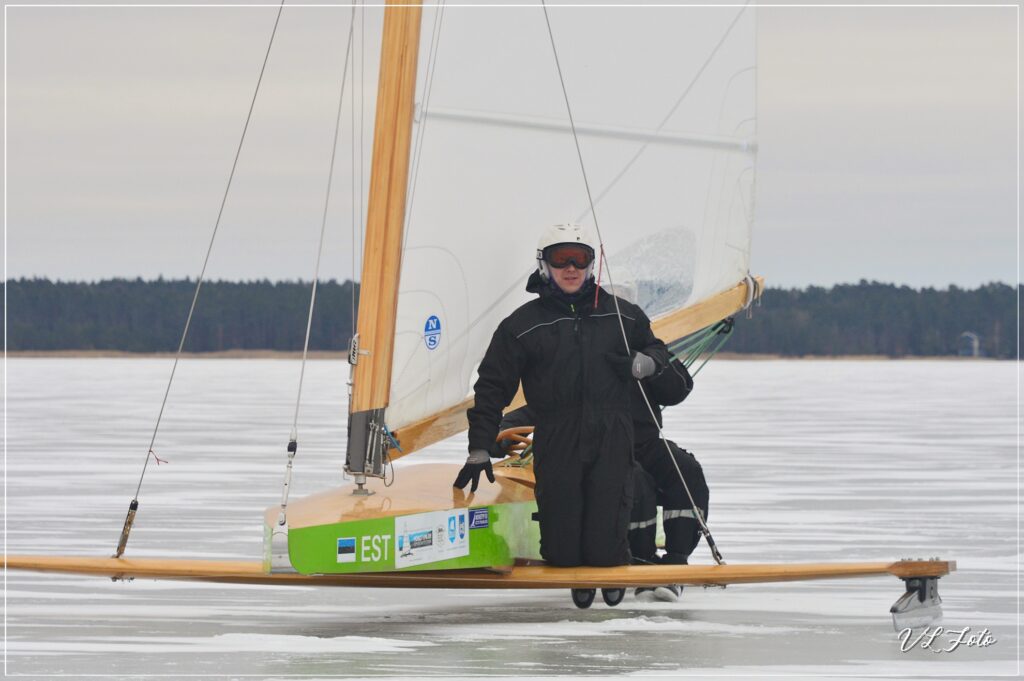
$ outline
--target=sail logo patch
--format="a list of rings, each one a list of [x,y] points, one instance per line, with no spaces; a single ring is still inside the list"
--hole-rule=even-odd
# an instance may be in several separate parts
[[[434,350],[439,346],[441,339],[441,324],[439,318],[432,314],[426,321],[424,328],[424,341],[428,350]]]
[[[337,563],[346,563],[355,562],[356,558],[356,541],[354,537],[348,538],[337,538]]]

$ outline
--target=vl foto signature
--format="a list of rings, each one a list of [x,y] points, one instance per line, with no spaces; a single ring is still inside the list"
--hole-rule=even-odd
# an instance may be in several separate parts
[[[994,644],[998,641],[987,627],[979,631],[973,631],[969,626],[957,630],[936,626],[925,628],[915,636],[911,628],[904,628],[899,632],[900,648],[901,652],[907,652],[915,648],[926,650],[936,653],[951,653],[960,648],[984,648]]]

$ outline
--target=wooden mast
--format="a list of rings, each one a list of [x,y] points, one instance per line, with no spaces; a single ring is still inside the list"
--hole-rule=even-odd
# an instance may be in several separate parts
[[[393,0],[385,7],[367,220],[357,328],[349,361],[353,361],[346,471],[355,475],[358,490],[362,490],[366,475],[380,475],[379,456],[386,450],[383,416],[389,397],[409,165],[422,7],[419,0]]]

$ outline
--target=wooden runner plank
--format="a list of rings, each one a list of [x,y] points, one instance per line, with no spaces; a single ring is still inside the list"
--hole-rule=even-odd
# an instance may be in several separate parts
[[[942,576],[956,570],[956,562],[939,560],[883,562],[644,566],[558,568],[545,566],[518,566],[502,573],[479,569],[468,570],[422,571],[326,575],[266,574],[261,562],[137,558],[125,559],[66,556],[12,556],[6,558],[6,569],[104,576],[278,585],[431,588],[477,588],[502,589],[654,586],[669,583],[700,585],[716,585],[849,578],[885,575],[900,577]]]

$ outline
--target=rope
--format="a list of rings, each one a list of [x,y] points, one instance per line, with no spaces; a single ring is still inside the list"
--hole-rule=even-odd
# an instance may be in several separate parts
[[[250,123],[256,100],[268,60],[284,4],[282,0],[277,13],[271,35],[252,99],[249,108],[218,212],[211,237],[201,270],[172,368],[172,372],[162,402],[142,472],[134,498],[137,499],[152,451],[175,373],[183,348],[194,312],[214,243],[221,221],[248,127]]]
[[[318,280],[329,209],[331,192],[334,174],[344,95],[347,82],[348,65],[351,52],[355,17],[355,10],[353,6],[351,23],[347,42],[336,116],[336,125],[334,130],[328,176],[324,201],[318,247],[311,290],[311,295],[308,313],[298,389],[292,428],[292,439],[295,439],[299,414],[304,376],[304,372],[307,360],[316,295],[318,288]]]
[[[760,283],[752,276],[748,272],[745,278],[747,295],[743,308],[747,313],[748,318],[752,318],[752,312],[751,305],[756,299],[759,305],[760,303]]]
[[[135,493],[130,504],[130,509],[117,546],[115,557],[120,557],[124,552],[138,503],[138,498],[150,459],[155,456],[153,449],[179,361],[182,353],[217,233],[219,228],[246,135],[252,116],[260,87],[265,71],[284,5],[284,0],[281,0],[263,61],[228,178],[199,276],[167,385]]]
[[[654,132],[660,132],[665,126],[688,96],[724,43],[749,5],[749,0],[747,1],[730,23],[704,62],[694,75],[680,96],[655,128]],[[650,146],[652,142],[644,142],[636,152],[601,192],[594,203],[600,203],[630,170]],[[580,221],[586,217],[587,212],[585,210],[576,220]],[[592,204],[590,211],[592,214],[593,208]]]
[[[365,211],[366,189],[364,185],[365,173],[365,119],[364,121],[366,94],[365,61],[366,48],[365,35],[365,6],[362,6],[360,13],[360,95],[359,118],[359,223],[359,254],[364,252]]]
[[[601,259],[608,274],[609,285],[614,288],[614,280],[604,252],[604,244],[600,229],[593,199],[573,115],[545,0],[540,0],[543,10],[565,103],[591,213],[601,249]],[[693,496],[660,426],[658,426],[660,436],[668,456],[674,467],[693,508],[701,532],[707,541],[713,557],[718,564],[726,564],[712,536],[701,511]],[[630,352],[628,337],[626,333],[617,296],[611,296],[616,311],[616,315],[627,353]],[[639,390],[653,422],[657,425],[657,418],[653,407],[638,378],[637,383]]]
[[[697,369],[690,372],[691,377],[695,377],[731,336],[734,327],[732,318],[730,317],[682,339],[668,346],[670,352],[689,370],[701,355],[707,353],[706,357]],[[713,345],[709,353],[707,349]]]
[[[336,124],[334,129],[318,246],[314,269],[304,342],[293,422],[287,450],[288,454],[285,478],[282,492],[281,511],[278,518],[278,525],[286,525],[286,514],[294,456],[297,454],[297,430],[311,330],[316,297],[332,188],[345,91],[355,23],[355,9],[353,5],[350,28],[346,48],[336,115]]]
[[[363,229],[362,197],[363,169],[363,106],[365,94],[362,69],[365,58],[365,43],[364,39],[365,9],[361,9],[359,13],[360,28],[359,49],[359,97],[356,96],[356,61],[353,49],[352,70],[353,88],[351,102],[350,136],[352,153],[351,158],[351,189],[352,201],[351,260],[350,299],[351,308],[350,319],[352,335],[355,335],[357,311],[356,289],[358,260],[357,253],[362,253]],[[356,8],[363,8],[353,0],[353,28],[354,28]],[[359,131],[358,144],[356,135],[357,119]],[[359,234],[358,247],[356,238],[357,230]]]

